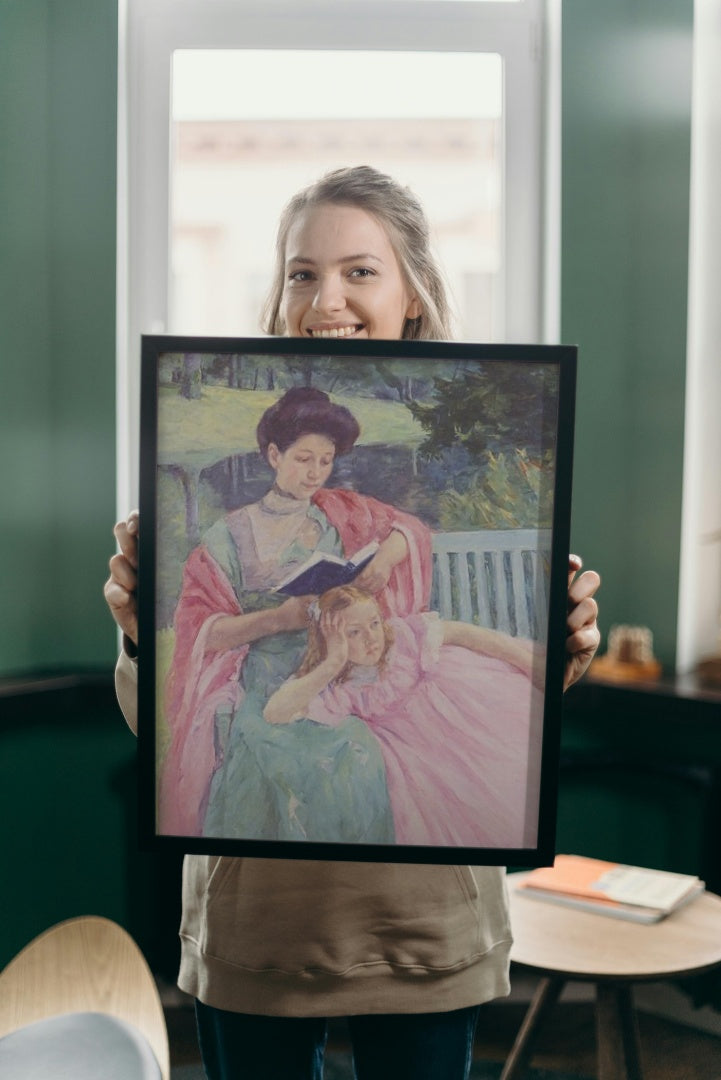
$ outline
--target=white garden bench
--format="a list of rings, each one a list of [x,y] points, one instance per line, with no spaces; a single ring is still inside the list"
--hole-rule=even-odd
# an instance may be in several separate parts
[[[503,631],[512,635],[542,641],[546,638],[550,568],[551,529],[513,529],[439,533],[433,535],[433,574],[431,609],[438,611],[442,618],[463,621]]]

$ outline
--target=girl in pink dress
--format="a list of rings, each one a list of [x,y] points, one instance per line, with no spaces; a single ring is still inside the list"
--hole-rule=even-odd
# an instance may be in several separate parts
[[[304,717],[331,726],[352,714],[363,718],[381,744],[398,845],[522,848],[536,845],[540,769],[544,660],[535,644],[466,623],[441,620],[435,612],[384,619],[374,598],[353,585],[328,590],[318,599],[309,633],[308,649],[298,671],[271,696],[263,712],[267,722],[287,724]]]

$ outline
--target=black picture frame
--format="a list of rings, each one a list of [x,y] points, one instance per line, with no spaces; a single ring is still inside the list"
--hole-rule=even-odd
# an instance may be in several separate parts
[[[554,853],[565,644],[576,367],[575,346],[282,338],[230,338],[155,335],[142,338],[139,577],[139,694],[140,842],[143,849],[285,858],[520,866],[548,865]],[[255,612],[255,605],[282,602],[254,581],[247,535],[254,537],[253,559],[265,568],[256,516],[284,497],[255,441],[259,416],[291,387],[313,386],[357,415],[361,433],[350,452],[335,458],[320,526],[341,534],[374,507],[365,531],[389,528],[376,503],[413,524],[408,534],[401,523],[406,555],[391,573],[405,576],[414,598],[388,583],[382,618],[397,637],[379,668],[364,659],[351,666],[350,683],[333,682],[297,721],[272,725],[264,719],[268,688],[285,680],[292,650],[284,638],[262,635],[257,644],[219,648],[204,636],[220,617]],[[532,656],[518,665],[478,654],[476,625],[504,632],[482,639]],[[402,662],[417,672],[399,697]],[[285,523],[275,519],[267,526],[285,541]],[[391,697],[381,706],[377,694],[393,686]],[[341,715],[345,701],[353,702],[354,715]],[[351,611],[371,612],[372,600]]]

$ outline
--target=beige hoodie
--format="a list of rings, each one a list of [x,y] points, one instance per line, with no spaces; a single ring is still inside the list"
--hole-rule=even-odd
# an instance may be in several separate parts
[[[179,987],[205,1003],[226,1010],[278,1016],[330,1016],[446,1011],[480,1003],[509,993],[508,969],[511,940],[504,869],[484,867],[268,859],[189,855],[184,860]],[[123,652],[116,668],[116,687],[121,708],[133,731],[137,723],[137,665]]]

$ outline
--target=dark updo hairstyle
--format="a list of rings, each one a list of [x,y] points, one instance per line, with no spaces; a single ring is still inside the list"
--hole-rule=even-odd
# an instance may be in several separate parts
[[[263,457],[267,458],[268,446],[272,443],[283,453],[303,435],[314,434],[325,436],[334,443],[336,457],[346,453],[352,448],[360,433],[360,427],[354,416],[346,407],[332,403],[326,393],[314,388],[296,387],[290,389],[264,412],[256,430],[257,442]]]

